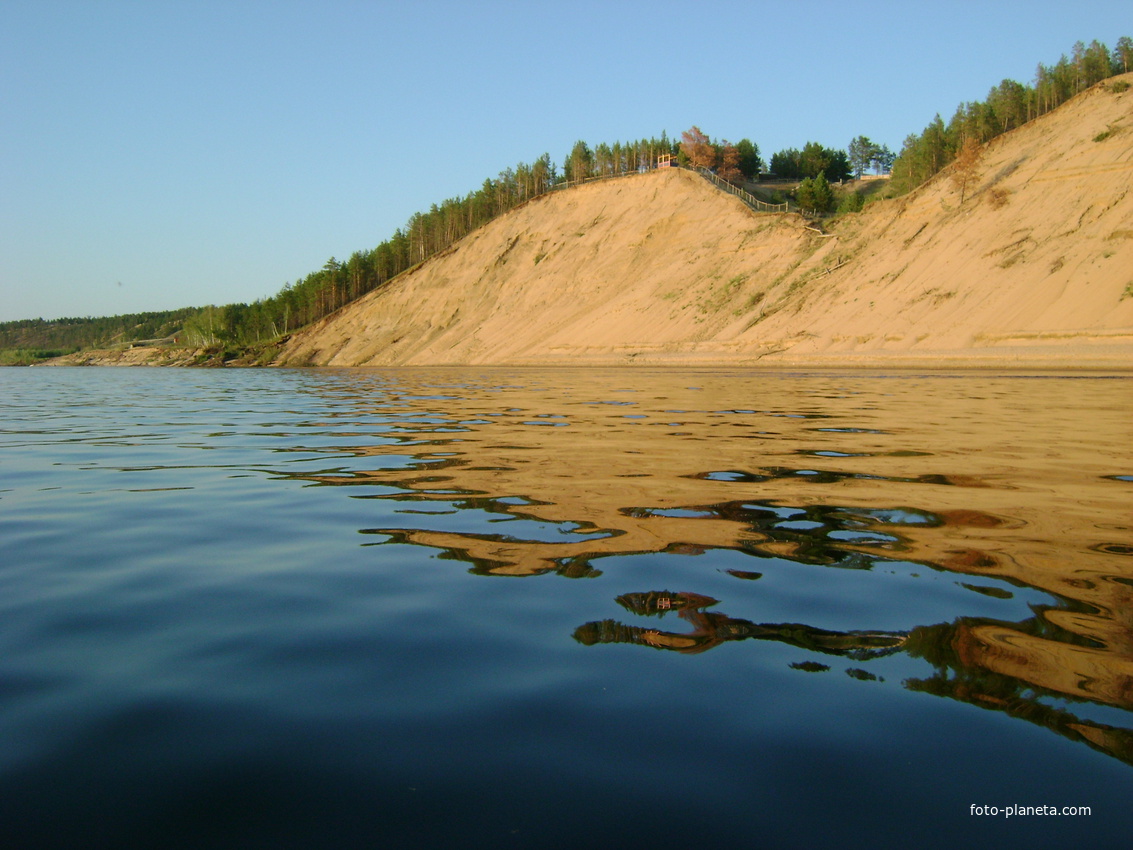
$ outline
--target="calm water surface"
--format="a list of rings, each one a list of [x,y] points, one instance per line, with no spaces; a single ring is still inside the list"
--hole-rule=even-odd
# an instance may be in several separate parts
[[[1133,380],[1122,377],[520,370],[272,371],[0,369],[0,831],[8,848],[688,847],[724,844],[749,847],[1127,846],[1133,830]],[[1090,806],[1088,816],[972,816],[971,806]]]

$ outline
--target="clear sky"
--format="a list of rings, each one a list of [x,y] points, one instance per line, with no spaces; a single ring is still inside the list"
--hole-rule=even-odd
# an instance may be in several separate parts
[[[618,0],[551,2],[424,0],[401,2],[325,0],[142,0],[0,0],[0,319],[100,315],[256,300],[276,293],[285,283],[387,238],[415,212],[478,188],[486,177],[547,152],[560,165],[576,140],[611,143],[699,127],[715,139],[753,139],[764,156],[811,141],[842,149],[860,133],[895,150],[940,112],[946,121],[962,101],[981,99],[1005,77],[1031,83],[1038,62],[1052,64],[1078,40],[1098,39],[1112,49],[1121,35],[1133,35],[1133,9],[1128,0],[1020,0],[720,1]]]

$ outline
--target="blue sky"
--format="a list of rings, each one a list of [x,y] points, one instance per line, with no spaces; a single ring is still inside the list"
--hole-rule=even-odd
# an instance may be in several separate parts
[[[592,144],[681,132],[695,123],[715,139],[753,139],[765,155],[812,140],[840,148],[861,133],[898,151],[906,134],[920,131],[938,111],[947,120],[961,101],[980,99],[1005,77],[1031,82],[1038,62],[1053,63],[1078,40],[1113,44],[1133,31],[1129,0],[1118,2],[903,2],[666,2],[391,2],[227,0],[223,2],[0,0],[0,319],[97,315],[256,300],[322,266],[328,258],[371,248],[429,204],[472,191],[504,169],[547,152],[560,164],[577,138]]]

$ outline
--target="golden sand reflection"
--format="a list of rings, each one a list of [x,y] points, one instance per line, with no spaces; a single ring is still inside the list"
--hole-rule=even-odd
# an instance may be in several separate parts
[[[1022,689],[1133,709],[1133,427],[1130,379],[1056,376],[808,374],[777,372],[587,372],[566,370],[413,370],[345,373],[341,417],[380,416],[398,424],[352,445],[350,470],[306,477],[328,484],[383,485],[401,503],[399,525],[363,529],[381,539],[432,547],[489,575],[596,575],[604,558],[625,554],[734,550],[759,557],[865,568],[877,561],[902,560],[966,576],[964,586],[982,592],[981,579],[1036,589],[1054,598],[1027,623],[946,623],[939,669],[980,670]],[[687,634],[647,628],[621,635],[645,646],[701,651],[719,637],[703,608],[686,608]],[[486,517],[474,531],[452,528],[441,514],[415,513],[437,502]],[[1001,700],[971,680],[964,687],[969,699]],[[747,624],[749,638],[768,624]]]

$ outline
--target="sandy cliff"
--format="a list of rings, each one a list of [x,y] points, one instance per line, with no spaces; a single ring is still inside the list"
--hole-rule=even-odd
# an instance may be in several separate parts
[[[1002,364],[1098,367],[1133,366],[1133,89],[1115,94],[1111,79],[1053,112],[988,144],[979,167],[980,179],[962,204],[947,171],[904,198],[872,204],[865,212],[833,221],[823,235],[794,214],[758,214],[688,171],[660,171],[597,183],[544,196],[480,229],[446,252],[292,338],[279,364],[379,365],[619,363]]]

